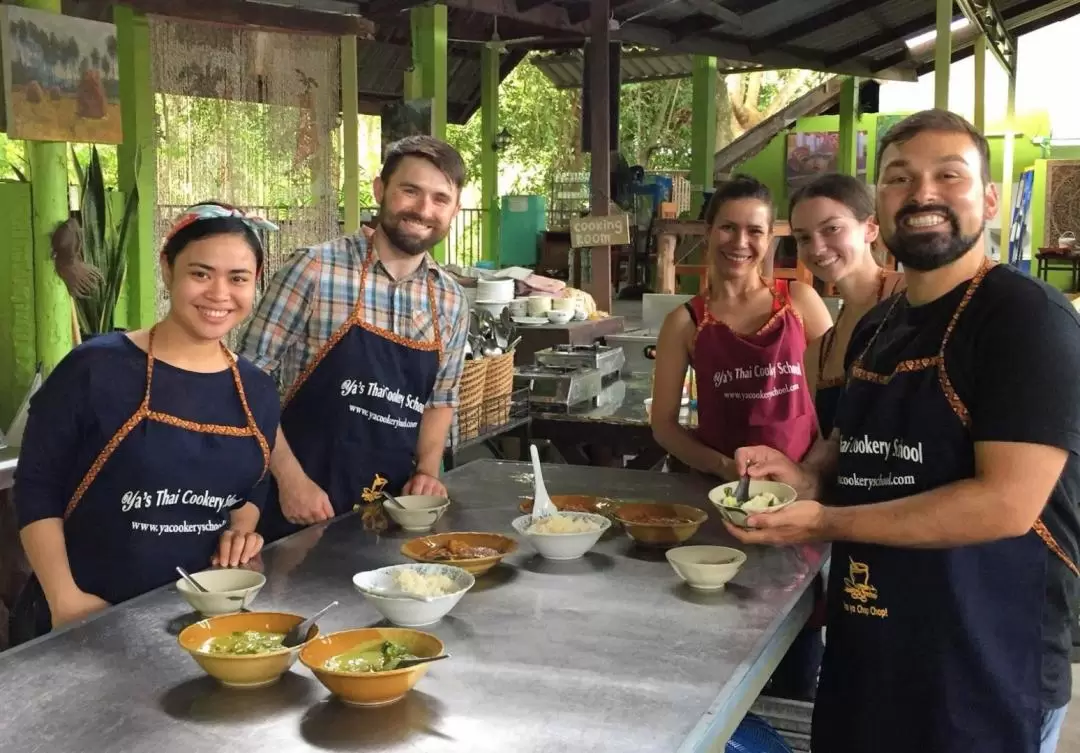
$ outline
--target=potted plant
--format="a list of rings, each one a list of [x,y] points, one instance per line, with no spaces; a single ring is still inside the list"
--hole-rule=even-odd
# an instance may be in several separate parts
[[[118,194],[106,189],[99,153],[95,145],[91,150],[89,164],[84,168],[73,153],[73,158],[80,185],[80,208],[78,213],[57,229],[53,236],[53,257],[57,272],[72,295],[78,325],[84,339],[114,330],[114,315],[121,292],[126,268],[126,247],[129,234],[133,229],[138,201],[137,189],[133,188],[130,194],[123,197],[122,207],[118,207]]]

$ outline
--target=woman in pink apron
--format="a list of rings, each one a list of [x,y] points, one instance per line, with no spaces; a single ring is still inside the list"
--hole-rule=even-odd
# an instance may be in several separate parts
[[[821,336],[833,323],[826,307],[812,287],[801,283],[762,278],[761,265],[772,243],[773,203],[768,189],[752,177],[737,176],[717,189],[706,210],[709,280],[707,290],[667,316],[658,338],[651,422],[656,441],[681,464],[727,481],[737,478],[732,457],[736,449],[750,441],[775,448],[797,462],[806,454],[817,434],[817,422],[803,364],[807,342]],[[678,421],[686,370],[692,364],[697,379],[698,423],[696,430],[683,427]]]

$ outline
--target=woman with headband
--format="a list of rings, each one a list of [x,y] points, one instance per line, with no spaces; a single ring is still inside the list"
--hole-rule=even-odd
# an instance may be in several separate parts
[[[279,419],[279,397],[272,379],[231,353],[222,341],[250,313],[264,256],[257,230],[277,228],[225,205],[210,203],[193,206],[175,222],[161,253],[161,273],[171,301],[168,315],[148,329],[100,335],[79,345],[60,362],[32,400],[13,491],[20,533],[33,573],[10,618],[13,645],[173,581],[178,565],[192,571],[246,565],[262,548],[262,539],[255,531],[268,480],[267,466]]]

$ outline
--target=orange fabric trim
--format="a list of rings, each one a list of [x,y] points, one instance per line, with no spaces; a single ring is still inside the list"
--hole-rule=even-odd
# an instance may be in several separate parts
[[[788,310],[793,311],[796,317],[802,322],[801,316],[790,302],[790,297],[786,297],[781,305],[760,328],[748,337],[755,337],[760,336],[776,325]],[[696,339],[705,326],[710,325],[728,326],[713,316],[709,307],[709,302],[705,298],[704,315],[698,324],[691,344],[692,348],[696,346]],[[773,297],[774,301],[779,300],[774,281],[763,278],[763,281]],[[738,337],[744,336],[731,330]]]
[[[1041,518],[1035,522],[1032,530],[1042,539],[1047,546],[1058,558],[1062,560],[1075,576],[1080,577],[1080,569],[1062,548],[1058,543]]]
[[[268,442],[259,429],[248,404],[235,358],[229,350],[222,344],[240,399],[248,423],[243,427],[199,423],[149,409],[153,366],[153,342],[156,325],[150,329],[147,357],[147,370],[146,387],[143,400],[139,407],[110,439],[98,454],[91,466],[84,475],[68,503],[63,516],[64,520],[69,518],[118,446],[136,426],[144,420],[151,420],[182,429],[200,433],[241,438],[254,437],[259,444],[264,462],[260,482],[269,469],[270,453]]]
[[[364,309],[364,296],[368,271],[372,263],[373,252],[369,252],[367,259],[363,263],[357,301],[351,314],[320,349],[314,358],[304,369],[287,392],[282,404],[283,408],[292,400],[296,393],[330,352],[353,327],[357,326],[394,343],[420,351],[438,351],[441,360],[443,352],[434,283],[429,274],[426,282],[429,304],[431,309],[434,334],[433,339],[429,341],[414,340],[367,322],[363,317]]]

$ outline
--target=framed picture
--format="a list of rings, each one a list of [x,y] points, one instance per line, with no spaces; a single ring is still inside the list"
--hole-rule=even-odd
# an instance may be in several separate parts
[[[838,171],[839,134],[835,132],[805,133],[793,133],[788,134],[785,172],[787,187],[789,194],[821,174]],[[867,172],[867,155],[868,133],[860,130],[857,134],[857,153],[856,176],[865,181]]]
[[[10,137],[25,140],[117,144],[122,141],[116,31],[115,25],[3,4],[0,8],[0,50],[2,57],[6,129]]]

